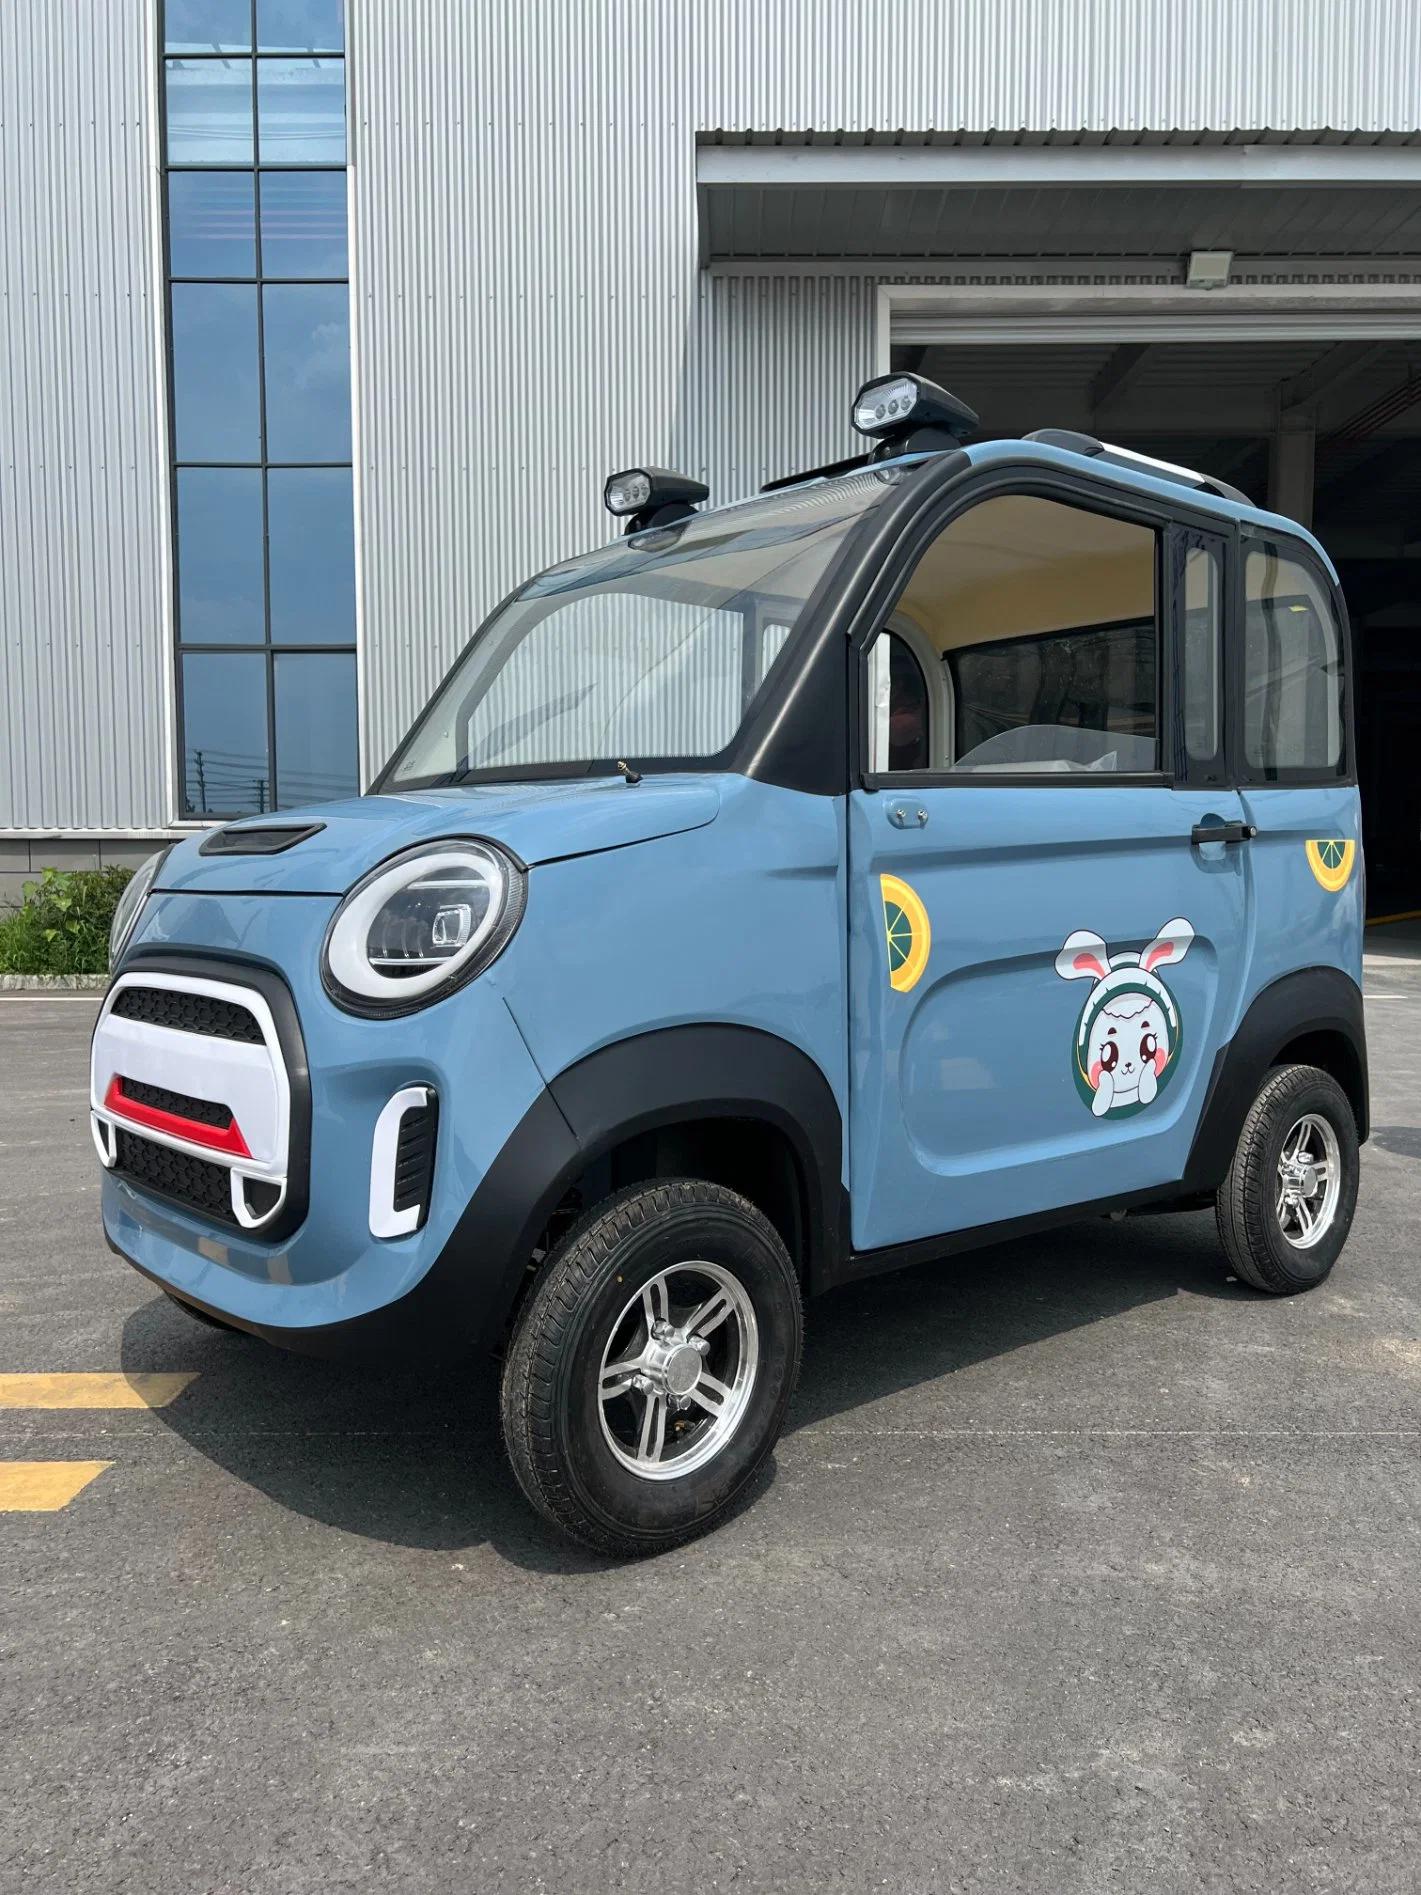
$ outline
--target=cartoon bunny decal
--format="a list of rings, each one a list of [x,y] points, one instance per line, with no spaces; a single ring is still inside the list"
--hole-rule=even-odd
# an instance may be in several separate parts
[[[1192,925],[1182,917],[1168,921],[1142,953],[1110,953],[1101,935],[1081,929],[1069,934],[1054,963],[1058,975],[1066,980],[1089,979],[1093,983],[1081,1013],[1074,1047],[1073,1072],[1078,1090],[1097,1118],[1129,1115],[1150,1105],[1174,1072],[1183,1034],[1176,1000],[1155,969],[1182,961],[1195,937]]]

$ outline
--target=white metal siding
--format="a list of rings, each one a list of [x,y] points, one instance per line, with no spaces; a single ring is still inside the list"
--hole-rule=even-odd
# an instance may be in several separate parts
[[[649,456],[705,472],[718,499],[850,445],[842,404],[872,362],[875,277],[848,272],[721,277],[698,273],[694,156],[698,134],[1012,134],[1225,133],[1234,128],[1408,134],[1421,127],[1421,7],[1413,0],[534,0],[510,7],[453,0],[350,0],[357,425],[366,761],[377,763],[487,607],[529,571],[606,536],[599,486],[609,468]],[[150,829],[166,820],[169,669],[150,135],[152,0],[0,0],[0,829]]]
[[[168,638],[164,604],[162,506],[165,454],[158,413],[148,109],[153,51],[142,6],[79,0],[5,0],[0,7],[0,830],[146,830],[166,821]]]
[[[874,277],[852,274],[710,276],[696,269],[695,139],[710,133],[1036,131],[1316,129],[1408,133],[1420,125],[1421,9],[1413,0],[861,0],[536,0],[517,7],[469,6],[462,0],[351,0],[361,456],[365,757],[378,764],[488,607],[534,569],[607,537],[599,490],[605,473],[648,456],[705,476],[718,500],[746,493],[767,477],[853,449],[844,411],[856,381],[874,370]]]

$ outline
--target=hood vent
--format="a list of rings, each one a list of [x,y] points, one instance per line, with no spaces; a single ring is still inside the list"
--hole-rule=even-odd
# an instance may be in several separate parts
[[[326,825],[321,822],[299,825],[253,825],[246,827],[225,827],[212,832],[200,845],[199,854],[206,856],[254,856],[278,854],[290,849],[322,831]]]

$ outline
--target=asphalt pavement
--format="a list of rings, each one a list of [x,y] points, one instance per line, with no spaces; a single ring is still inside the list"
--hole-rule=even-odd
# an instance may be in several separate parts
[[[658,1561],[618,1566],[570,1551],[528,1514],[497,1449],[491,1368],[384,1375],[304,1361],[197,1325],[105,1250],[84,1101],[91,998],[0,997],[0,1463],[85,1462],[82,1487],[51,1511],[0,1511],[0,1890],[40,1892],[571,1891],[1201,1891],[1414,1891],[1420,1884],[1417,1571],[1421,1540],[1421,969],[1413,944],[1374,937],[1367,969],[1375,1122],[1352,1241],[1328,1285],[1298,1300],[1266,1301],[1230,1281],[1207,1214],[1103,1221],[845,1290],[811,1309],[803,1384],[770,1474],[740,1513],[712,1537]],[[100,1383],[10,1383],[46,1405],[6,1406],[5,1376],[121,1373],[135,1407],[77,1407]]]

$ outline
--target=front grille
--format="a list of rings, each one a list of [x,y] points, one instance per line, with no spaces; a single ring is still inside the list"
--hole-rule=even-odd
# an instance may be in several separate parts
[[[113,1015],[153,1025],[249,1044],[263,1044],[263,1033],[254,1015],[244,1006],[214,996],[174,989],[132,985],[121,990],[110,1009]]]
[[[419,1206],[427,1208],[429,1202],[436,1140],[438,1109],[437,1099],[431,1091],[426,1106],[407,1109],[401,1119],[395,1159],[392,1202],[392,1210],[399,1212]]]
[[[225,1131],[232,1125],[232,1112],[224,1105],[124,1077],[121,1082],[123,1099],[197,1123]]]
[[[238,1223],[232,1209],[230,1174],[225,1167],[163,1145],[115,1126],[117,1156],[116,1170],[133,1184],[174,1201],[186,1208],[231,1225]]]

